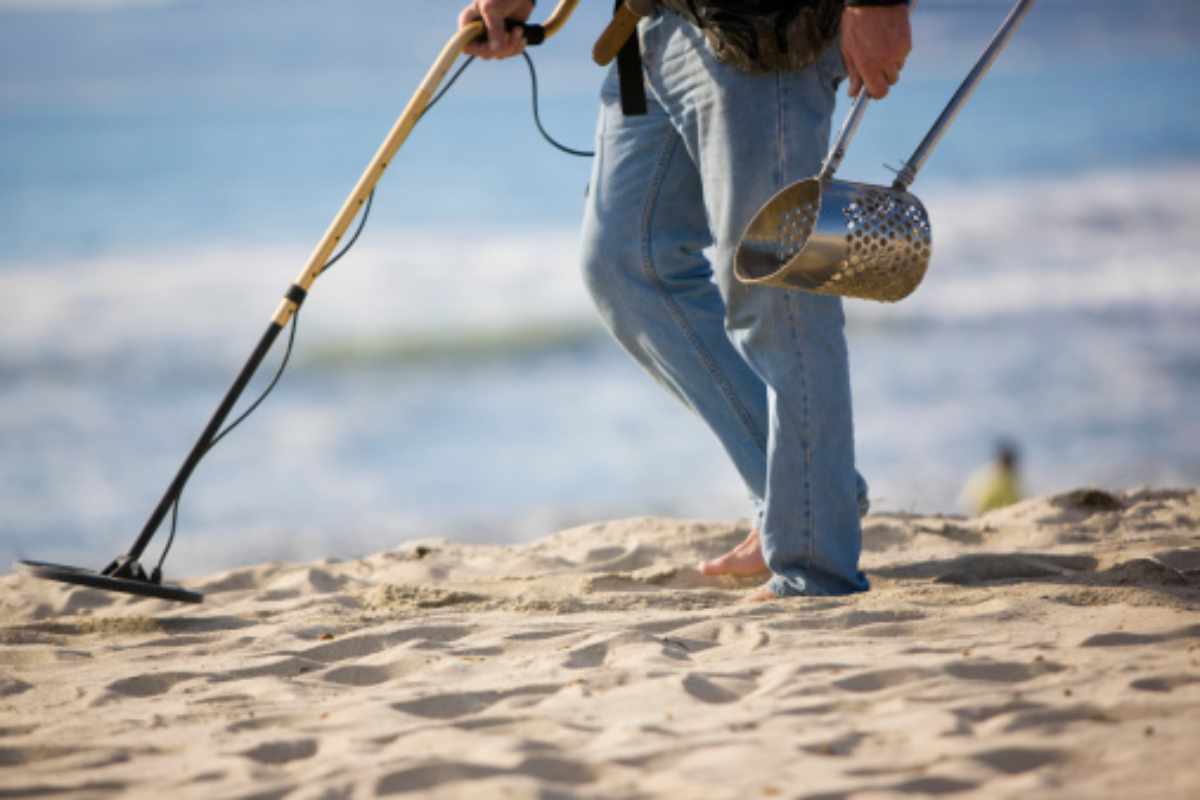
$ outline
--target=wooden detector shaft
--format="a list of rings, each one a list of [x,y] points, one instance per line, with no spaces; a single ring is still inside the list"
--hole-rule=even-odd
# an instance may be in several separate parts
[[[445,45],[314,250],[303,270],[290,287],[276,310],[269,326],[218,407],[128,553],[113,561],[101,574],[123,579],[125,583],[148,582],[157,583],[162,578],[157,573],[147,578],[138,561],[169,511],[177,500],[191,475],[218,435],[222,425],[279,334],[297,312],[312,285],[326,265],[351,224],[365,204],[390,163],[428,106],[437,88],[467,45],[485,33],[483,22],[475,22],[457,31]],[[525,25],[530,34],[537,30],[539,42],[554,35],[560,30],[577,7],[579,0],[560,0],[544,25]]]

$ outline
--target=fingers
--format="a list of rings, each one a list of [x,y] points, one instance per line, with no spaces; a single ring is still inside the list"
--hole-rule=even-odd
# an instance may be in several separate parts
[[[496,58],[503,57],[501,53],[510,54],[506,52],[512,49],[512,42],[514,38],[519,38],[519,34],[515,31],[506,30],[504,16],[498,9],[497,4],[484,4],[481,10],[488,38],[488,47],[491,57]]]
[[[862,88],[863,84],[861,73],[852,51],[843,40],[842,53],[844,62],[849,80],[848,89],[849,96],[853,97],[857,97]]]
[[[500,59],[516,55],[522,52],[525,46],[523,33],[518,27],[510,30],[506,27],[506,18],[524,19],[532,9],[532,5],[525,0],[474,0],[459,15],[459,28],[461,29],[472,23],[482,21],[487,38],[486,42],[471,42],[464,47],[464,53],[484,59]]]
[[[851,97],[856,97],[864,86],[871,97],[875,99],[882,99],[889,93],[890,87],[899,81],[900,73],[900,68],[890,68],[867,70],[860,70],[857,64],[847,60],[846,66],[849,78],[848,93]]]
[[[842,22],[842,50],[850,80],[850,93],[855,96],[864,86],[869,95],[877,99],[886,97],[891,87],[899,81],[906,58],[911,50],[911,30],[908,17],[908,8],[904,6],[882,6],[878,7],[850,7],[844,12]]]
[[[885,98],[889,91],[890,86],[879,75],[875,75],[869,80],[865,81],[866,90],[871,97],[877,100]]]
[[[875,99],[881,99],[887,96],[891,87],[899,81],[901,68],[897,67],[878,67],[864,73],[862,79],[870,96]]]
[[[480,17],[473,2],[460,13],[458,20],[459,31],[480,20]],[[487,48],[487,43],[483,44],[472,42],[464,46],[464,52],[472,56],[481,57]]]

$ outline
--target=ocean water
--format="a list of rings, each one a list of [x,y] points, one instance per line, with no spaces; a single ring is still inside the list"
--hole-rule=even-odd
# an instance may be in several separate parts
[[[0,3],[0,337],[0,554],[100,566],[131,543],[330,219],[453,28],[456,8],[430,0],[312,0],[109,2],[9,0]],[[733,517],[748,513],[746,494],[707,430],[641,374],[598,326],[576,270],[578,220],[589,164],[547,148],[533,129],[524,63],[476,63],[416,130],[383,180],[362,242],[317,284],[303,312],[291,366],[264,407],[209,455],[186,490],[169,573],[182,576],[260,560],[354,556],[425,536],[516,542],[596,518],[656,514]],[[1195,484],[1200,480],[1200,51],[1200,6],[1187,0],[1138,3],[1041,1],[913,186],[932,214],[935,246],[931,273],[916,294],[897,305],[847,303],[860,466],[878,509],[956,511],[960,486],[1002,435],[1021,444],[1027,489],[1040,494],[1084,485]],[[923,2],[914,15],[916,49],[893,96],[871,108],[840,174],[882,184],[914,148],[1007,10],[1007,2]],[[601,73],[587,57],[605,5],[586,2],[561,35],[536,51],[544,123],[567,144],[589,146]],[[282,341],[254,385],[261,389],[282,352]]]

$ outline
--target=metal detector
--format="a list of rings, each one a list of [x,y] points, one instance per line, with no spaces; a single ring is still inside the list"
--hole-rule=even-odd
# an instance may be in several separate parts
[[[181,602],[201,603],[203,594],[162,582],[161,564],[148,574],[139,560],[169,512],[174,507],[196,466],[222,435],[222,425],[281,332],[299,310],[316,278],[338,257],[333,254],[355,218],[363,211],[385,170],[435,96],[434,92],[468,44],[487,35],[482,22],[473,23],[459,30],[444,47],[313,252],[304,269],[294,283],[289,286],[268,327],[128,552],[100,571],[25,559],[18,563],[35,577],[88,587]],[[542,26],[509,20],[508,28],[522,28],[526,45],[537,45],[558,32],[573,13],[580,0],[560,0],[551,15]]]

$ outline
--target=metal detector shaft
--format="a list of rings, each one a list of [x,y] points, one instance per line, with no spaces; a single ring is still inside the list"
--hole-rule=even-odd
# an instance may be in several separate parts
[[[477,22],[463,28],[449,40],[373,158],[313,252],[295,284],[307,292],[375,187],[398,150],[406,140],[450,68],[466,46],[485,32],[483,22]],[[579,0],[560,0],[550,17],[542,27],[545,39],[551,37],[563,26],[578,4]],[[298,308],[298,304],[285,297],[275,314],[274,321],[284,326]]]
[[[1020,23],[1034,5],[1035,0],[1018,0],[1016,5],[1002,24],[981,56],[908,161],[898,174],[892,188],[906,192],[925,162],[963,106],[970,98],[982,78],[1011,39]]]
[[[485,32],[483,22],[475,22],[461,29],[446,44],[314,250],[303,270],[285,294],[273,317],[270,325],[220,404],[127,554],[108,565],[103,574],[130,577],[137,567],[137,561],[145,550],[201,459],[211,446],[222,425],[280,333],[299,309],[313,283],[328,263],[335,249],[366,202],[399,148],[406,140],[451,67],[467,45]],[[547,21],[541,26],[526,26],[531,33],[536,30],[540,41],[557,33],[575,10],[579,0],[560,0]]]
[[[127,554],[111,563],[101,574],[131,577],[133,569],[169,511],[180,495],[192,473],[211,445],[225,420],[283,328],[279,323],[272,321],[185,460],[178,472],[144,526],[138,538]]]

